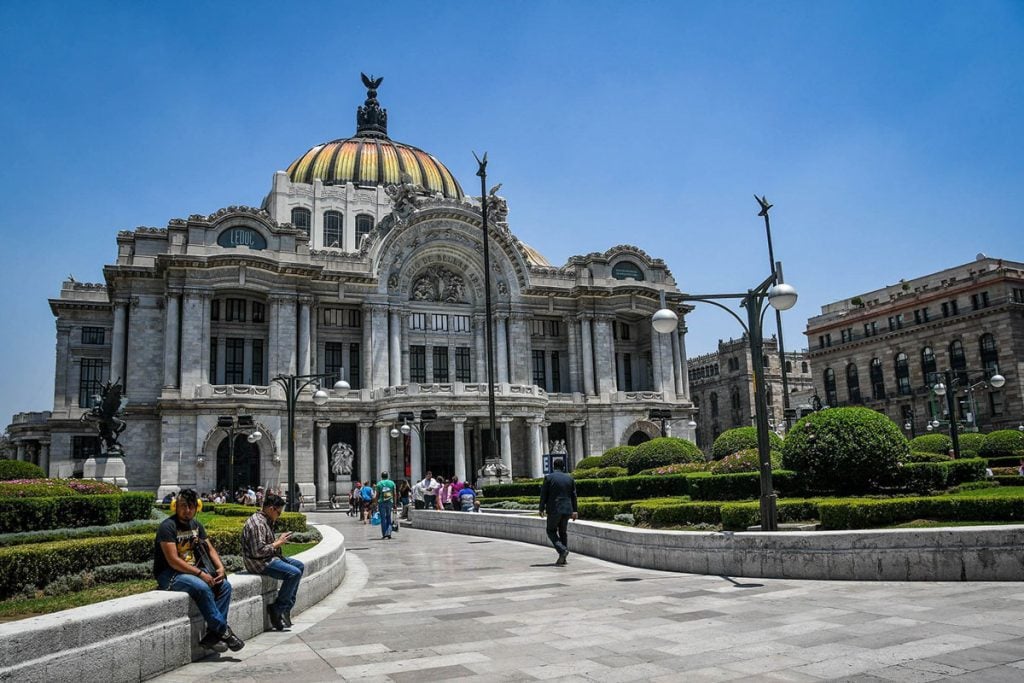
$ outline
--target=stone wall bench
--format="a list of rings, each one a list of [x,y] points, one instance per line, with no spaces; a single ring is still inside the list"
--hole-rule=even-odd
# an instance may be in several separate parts
[[[0,624],[0,682],[28,683],[140,681],[190,663],[210,654],[197,643],[205,629],[204,621],[191,599],[184,593],[156,590],[46,615]],[[325,525],[315,525],[324,538],[320,543],[296,556],[306,567],[293,612],[297,615],[326,597],[343,581],[345,573],[345,539],[339,531]],[[275,599],[279,582],[264,576],[240,573],[229,576],[233,592],[228,622],[236,634],[247,639],[269,629],[265,606]]]
[[[641,529],[599,522],[577,521],[569,524],[569,546],[572,552],[626,565],[648,569],[739,577],[834,580],[927,581],[1019,581],[1024,579],[1024,525],[839,531],[725,532],[696,532]],[[414,528],[518,541],[546,546],[556,558],[545,532],[545,520],[537,516],[417,510],[413,511]]]

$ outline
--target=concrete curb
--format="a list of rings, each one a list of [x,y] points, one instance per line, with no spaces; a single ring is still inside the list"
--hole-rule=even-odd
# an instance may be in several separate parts
[[[149,592],[0,625],[0,681],[17,681],[21,683],[67,682],[82,683],[94,681],[105,683],[144,680],[207,656],[210,652],[197,645],[205,627],[198,610],[186,594],[154,590]],[[293,612],[297,614],[314,605],[333,591],[345,578],[345,556],[344,537],[339,531],[324,525],[314,525],[324,537],[320,544],[296,556],[306,567]],[[230,577],[233,592],[229,620],[232,630],[244,640],[269,629],[265,606],[274,601],[279,583],[270,578],[242,573]]]
[[[878,581],[1020,581],[1024,575],[1024,525],[851,531],[779,532],[694,532],[639,529],[597,522],[579,521],[570,523],[569,544],[572,552],[641,568],[701,574],[759,578]],[[534,515],[524,516],[420,510],[413,512],[414,528],[527,542],[551,548],[545,532],[545,520]]]

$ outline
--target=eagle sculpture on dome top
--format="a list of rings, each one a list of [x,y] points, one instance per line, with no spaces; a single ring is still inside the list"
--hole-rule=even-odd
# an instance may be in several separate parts
[[[375,92],[383,80],[383,76],[375,79],[372,75],[368,76],[364,73],[361,72],[361,76],[363,84],[367,87],[367,89]]]

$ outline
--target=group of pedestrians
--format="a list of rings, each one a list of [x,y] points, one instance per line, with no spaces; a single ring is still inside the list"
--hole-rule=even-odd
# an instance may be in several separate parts
[[[243,649],[244,641],[232,632],[227,624],[232,592],[222,560],[202,524],[195,518],[202,504],[194,489],[183,489],[178,493],[172,514],[159,525],[154,544],[154,575],[160,589],[187,593],[196,603],[206,623],[206,632],[199,642],[204,648],[218,651]],[[274,525],[284,510],[285,500],[278,494],[268,493],[263,497],[261,509],[248,518],[243,528],[241,543],[244,563],[248,572],[269,576],[282,581],[275,602],[268,606],[268,618],[275,631],[291,627],[291,614],[304,568],[303,563],[295,558],[284,558],[281,548],[291,537],[290,531],[274,535]]]
[[[446,478],[442,477],[435,479],[431,471],[427,471],[424,479],[414,485],[412,491],[414,509],[426,509],[447,510],[469,512],[479,511],[479,502],[477,494],[468,482],[461,482],[457,476]]]

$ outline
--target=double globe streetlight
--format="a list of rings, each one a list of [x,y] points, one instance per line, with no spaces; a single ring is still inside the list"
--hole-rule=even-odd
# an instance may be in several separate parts
[[[755,288],[749,290],[745,293],[685,295],[679,298],[680,303],[690,301],[707,303],[723,309],[735,318],[747,333],[750,346],[755,389],[755,411],[760,477],[760,501],[761,527],[764,532],[777,530],[776,496],[773,490],[770,451],[768,414],[763,361],[763,318],[767,309],[765,302],[777,311],[789,310],[797,303],[798,294],[794,287],[781,281],[781,263],[777,263],[773,273]],[[678,315],[666,306],[663,291],[661,297],[661,308],[654,313],[651,320],[654,330],[662,334],[672,333],[678,325]],[[747,314],[746,322],[732,310],[716,300],[737,299]]]
[[[954,374],[950,369],[943,372],[945,383],[941,381],[935,384],[932,388],[937,397],[946,397],[949,420],[950,436],[954,453],[954,458],[960,459],[960,451],[958,423],[956,417],[956,409],[955,392],[957,384],[963,383],[969,385],[964,389],[969,395],[973,404],[973,390],[984,385],[990,385],[993,389],[998,389],[1005,385],[1005,377],[997,373],[989,377],[972,382]],[[929,425],[929,430],[938,428],[940,424],[936,418]],[[977,425],[976,410],[972,405],[972,413],[974,424]]]

